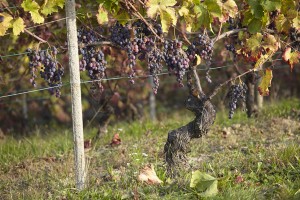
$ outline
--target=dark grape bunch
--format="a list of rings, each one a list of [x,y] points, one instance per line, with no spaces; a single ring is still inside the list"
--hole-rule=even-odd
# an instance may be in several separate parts
[[[131,37],[130,31],[128,27],[129,26],[124,26],[118,22],[116,22],[110,29],[110,38],[111,42],[123,48],[126,48],[130,43],[130,35]]]
[[[150,28],[149,28],[147,24],[141,20],[139,19],[132,24],[133,28],[134,35],[139,38],[142,38],[144,36],[148,36],[148,37],[152,35],[152,36],[154,35]],[[153,21],[152,20],[151,24],[153,27],[154,32],[159,36],[163,34],[163,33],[162,29],[161,24],[157,23]]]
[[[229,97],[229,119],[232,119],[234,112],[235,111],[237,107],[237,103],[239,99],[243,101],[244,103],[246,100],[246,96],[247,88],[246,84],[242,83],[243,84],[233,85],[231,86],[228,94],[227,95],[228,99]]]
[[[148,68],[150,73],[153,77],[153,84],[154,82],[153,91],[156,95],[159,85],[159,81],[158,74],[162,71],[162,67],[163,55],[159,49],[154,49],[148,53]]]
[[[102,38],[94,31],[92,29],[88,29],[83,27],[81,28],[77,31],[78,42],[81,43],[86,44],[90,44],[96,42],[101,41]]]
[[[174,71],[176,76],[177,76],[177,80],[182,87],[183,85],[183,76],[185,75],[186,71],[189,67],[189,64],[190,60],[186,55],[186,54],[182,52],[181,47],[182,49],[182,42],[177,40],[172,41],[168,41],[166,40],[164,44],[164,50],[163,54],[164,56],[164,60],[167,66],[169,71]]]
[[[212,56],[213,50],[213,42],[205,35],[199,34],[197,38],[192,43],[188,48],[186,51],[187,55],[190,60],[194,60],[197,53],[203,60],[205,60],[207,65],[210,65],[211,63]]]
[[[226,50],[227,50],[233,53],[234,58],[236,58],[237,54],[237,52],[235,46],[232,44],[228,44],[225,46]]]
[[[35,78],[37,77],[36,72],[40,72],[41,77],[47,82],[50,87],[55,87],[49,89],[50,93],[53,94],[55,93],[57,97],[60,97],[61,93],[60,92],[60,88],[62,85],[62,77],[64,73],[64,70],[62,66],[57,63],[56,58],[55,58],[58,52],[56,48],[52,47],[51,51],[40,50],[38,51],[30,49],[26,50],[27,55],[29,58],[29,65],[31,72],[31,77],[30,81],[35,88],[36,86]]]

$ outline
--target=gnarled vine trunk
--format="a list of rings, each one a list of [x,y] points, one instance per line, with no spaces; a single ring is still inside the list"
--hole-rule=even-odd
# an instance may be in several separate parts
[[[176,168],[186,164],[187,162],[186,154],[189,152],[189,143],[191,139],[195,138],[199,138],[206,134],[211,126],[215,122],[216,113],[215,109],[210,100],[207,99],[198,84],[197,90],[193,85],[191,74],[188,74],[188,85],[190,94],[186,102],[186,108],[194,113],[195,119],[187,124],[177,129],[173,130],[168,133],[168,138],[166,143],[164,147],[165,158],[167,165],[167,169],[168,173],[172,176],[176,175]]]

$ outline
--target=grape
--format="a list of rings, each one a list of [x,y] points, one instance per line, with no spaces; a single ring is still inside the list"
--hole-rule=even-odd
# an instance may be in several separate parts
[[[27,55],[29,58],[29,65],[31,72],[31,77],[30,81],[35,88],[36,86],[35,78],[37,77],[36,72],[38,71],[40,72],[40,76],[47,82],[50,87],[56,87],[54,88],[50,88],[49,90],[51,94],[55,93],[57,97],[60,97],[61,93],[60,94],[60,89],[62,85],[61,77],[62,77],[64,73],[64,69],[60,66],[58,64],[55,57],[57,55],[58,51],[55,47],[52,47],[49,54],[49,51],[42,50],[36,51],[37,50],[27,49],[26,51]]]
[[[124,26],[122,25],[118,22],[116,22],[115,25],[110,28],[110,34],[111,32],[110,38],[113,43],[123,48],[127,48],[125,47],[128,46],[130,42],[130,31],[127,26]]]
[[[183,86],[183,76],[185,75],[186,71],[189,67],[189,64],[190,60],[185,54],[181,52],[182,44],[182,42],[177,40],[172,41],[168,41],[166,40],[164,44],[164,50],[163,54],[164,56],[164,60],[170,72],[171,71],[175,71],[175,75],[177,76],[177,81],[179,82],[180,86]]]
[[[213,43],[207,36],[200,34],[199,34],[197,38],[192,43],[188,48],[186,51],[186,53],[191,61],[194,61],[196,57],[195,58],[196,54],[200,56],[203,60],[205,60],[207,65],[210,65],[213,51]]]
[[[0,16],[0,22],[1,24],[4,20],[4,16]]]
[[[91,29],[88,29],[83,27],[81,28],[77,31],[77,36],[79,44],[80,43],[86,44],[90,44],[96,42],[103,40],[102,39],[96,32]]]
[[[240,98],[244,103],[246,100],[246,96],[247,88],[246,84],[242,83],[243,84],[233,85],[231,86],[228,95],[227,93],[227,97],[229,97],[229,119],[232,119],[234,112],[235,111],[237,107],[237,103]]]
[[[162,52],[158,49],[153,49],[152,51],[148,53],[148,66],[150,74],[153,76],[153,84],[154,82],[153,91],[156,95],[159,85],[159,80],[158,75],[162,70],[162,66],[163,56]]]
[[[234,57],[234,60],[237,56],[237,52],[233,44],[228,44],[225,46],[226,50],[227,50],[233,53]]]

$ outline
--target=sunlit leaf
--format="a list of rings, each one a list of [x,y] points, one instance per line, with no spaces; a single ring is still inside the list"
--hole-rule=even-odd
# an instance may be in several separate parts
[[[14,35],[18,35],[22,32],[24,32],[25,27],[23,19],[19,17],[19,18],[16,19],[13,23],[13,33]]]
[[[261,96],[268,96],[269,94],[269,88],[271,85],[272,77],[273,79],[272,70],[270,69],[266,69],[263,77],[262,78],[262,79],[258,87],[258,90]]]
[[[229,17],[234,18],[236,17],[234,16],[236,16],[238,12],[238,8],[234,0],[229,0],[225,1],[222,5],[222,9],[223,19],[222,19],[219,21],[225,22]]]
[[[58,7],[63,8],[64,6],[64,4],[65,0],[46,0],[43,5],[41,11],[41,13],[47,16],[48,15],[58,11]]]
[[[101,6],[103,5],[99,5],[98,12],[96,15],[97,19],[97,21],[100,25],[105,23],[108,22],[108,14],[106,10]]]
[[[6,35],[5,34],[8,28],[10,28],[11,24],[11,22],[13,19],[13,17],[9,14],[5,12],[1,13],[0,12],[0,16],[4,17],[3,18],[3,20],[0,24],[0,36]]]
[[[266,54],[262,55],[261,56],[256,62],[255,66],[254,67],[254,71],[255,71],[261,68],[264,63],[268,60],[274,55],[274,51],[268,51]]]
[[[139,175],[138,176],[138,181],[152,185],[158,185],[162,183],[162,182],[158,177],[156,174],[156,173],[152,164],[151,165],[147,165],[143,167],[140,171]]]
[[[261,46],[261,44],[263,36],[261,33],[259,33],[252,35],[249,39],[248,38],[246,42],[246,46],[250,51],[255,52],[253,51],[258,51]]]
[[[30,12],[32,19],[34,23],[42,23],[44,22],[44,18],[40,15],[39,11],[40,7],[39,4],[32,0],[24,0],[22,4],[21,5],[24,10]]]
[[[279,0],[265,0],[261,2],[262,7],[263,5],[264,10],[265,10],[269,12],[276,10],[279,10],[281,7],[281,1]]]
[[[300,56],[300,52],[298,51],[293,51],[292,53],[292,50],[289,46],[284,52],[282,56],[283,60],[287,62],[290,66],[291,71],[294,67],[294,63],[295,64],[299,63]]]
[[[274,36],[275,35],[268,34],[264,34],[263,39],[262,46],[266,51],[270,51],[275,52],[278,50],[279,44],[279,43]]]
[[[210,13],[211,15],[215,17],[219,17],[219,19],[222,15],[222,3],[218,0],[205,0],[204,3],[206,5],[207,9]]]

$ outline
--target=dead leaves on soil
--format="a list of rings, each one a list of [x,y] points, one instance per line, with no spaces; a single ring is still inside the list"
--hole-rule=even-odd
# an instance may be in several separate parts
[[[156,174],[156,173],[152,164],[149,164],[145,166],[140,170],[140,172],[138,176],[138,181],[152,185],[158,185],[162,183],[163,181],[159,179],[157,175]]]

